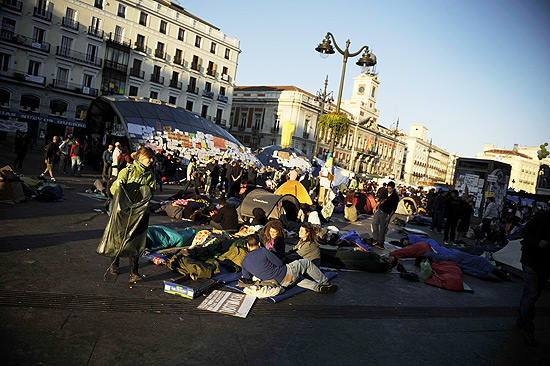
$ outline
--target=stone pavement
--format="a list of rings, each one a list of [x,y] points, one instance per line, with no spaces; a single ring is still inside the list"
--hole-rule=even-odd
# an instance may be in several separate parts
[[[88,197],[84,192],[100,174],[86,168],[81,177],[57,176],[64,189],[64,201],[56,203],[31,201],[18,204],[0,204],[0,298],[1,350],[3,364],[16,365],[156,365],[487,365],[550,365],[550,295],[547,289],[539,301],[536,323],[539,348],[525,347],[515,324],[515,312],[522,290],[521,278],[513,277],[511,282],[488,282],[467,276],[463,279],[474,289],[474,293],[455,293],[420,283],[407,282],[394,274],[374,274],[358,272],[340,272],[334,281],[341,288],[336,294],[326,295],[307,292],[273,305],[257,300],[246,320],[197,310],[200,299],[190,300],[163,293],[162,280],[179,277],[167,269],[141,261],[141,272],[149,276],[139,285],[127,285],[128,268],[126,260],[121,261],[122,274],[118,278],[104,277],[109,260],[94,253],[107,222],[107,216],[98,211],[104,202]],[[36,176],[43,170],[41,149],[37,148],[28,157],[22,173]],[[355,229],[362,233],[370,232],[370,221],[366,219],[353,224],[346,223],[336,214],[335,225],[345,230]],[[150,222],[180,229],[191,224],[152,214]],[[10,146],[0,144],[0,166],[11,163]],[[178,186],[165,186],[165,191],[156,197],[167,197],[178,190]],[[406,261],[407,268],[419,274],[419,269]],[[441,242],[441,235],[437,234],[433,238]],[[388,239],[400,237],[393,232]]]

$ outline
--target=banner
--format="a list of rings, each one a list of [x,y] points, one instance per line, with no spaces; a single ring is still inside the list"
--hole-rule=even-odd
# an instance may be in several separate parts
[[[27,132],[27,128],[28,128],[27,122],[22,122],[7,120],[0,120],[0,131],[15,132],[19,131],[22,132]]]

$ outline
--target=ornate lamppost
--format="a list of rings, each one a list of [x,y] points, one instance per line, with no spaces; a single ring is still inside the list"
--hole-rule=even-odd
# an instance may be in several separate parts
[[[317,158],[318,153],[319,141],[319,121],[324,112],[325,105],[326,103],[331,104],[334,100],[332,96],[333,92],[332,91],[327,94],[328,78],[327,74],[324,86],[324,90],[320,90],[317,92],[315,100],[321,102],[320,108],[320,112],[319,112],[315,129],[315,135],[316,137],[315,142],[315,146],[313,154],[313,159]]]

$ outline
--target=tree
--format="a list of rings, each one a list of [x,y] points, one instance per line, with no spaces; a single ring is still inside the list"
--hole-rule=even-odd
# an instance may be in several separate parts
[[[538,152],[537,151],[539,160],[541,160],[547,157],[550,153],[547,149],[546,147],[548,146],[548,142],[545,143],[541,145],[540,146],[541,149]]]
[[[334,154],[335,142],[340,140],[348,133],[350,124],[350,120],[343,114],[330,113],[322,116],[319,121],[319,128],[322,133],[328,133],[330,138],[330,142],[329,153],[333,156]]]

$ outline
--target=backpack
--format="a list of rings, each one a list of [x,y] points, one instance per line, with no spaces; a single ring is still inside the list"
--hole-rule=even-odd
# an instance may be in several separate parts
[[[117,165],[119,171],[126,167],[129,159],[129,156],[130,155],[121,153],[118,158]]]
[[[73,151],[73,155],[77,156],[81,156],[81,145],[79,144],[75,144]]]

